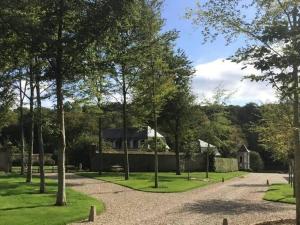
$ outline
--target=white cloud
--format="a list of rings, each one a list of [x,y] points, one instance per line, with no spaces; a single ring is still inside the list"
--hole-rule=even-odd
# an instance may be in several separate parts
[[[195,67],[196,72],[192,82],[192,88],[194,93],[200,102],[203,96],[210,98],[213,94],[216,87],[220,86],[224,89],[230,92],[234,92],[234,94],[232,95],[229,103],[232,104],[243,105],[249,102],[264,103],[277,101],[276,92],[272,88],[270,84],[261,82],[252,82],[248,80],[243,80],[243,76],[260,73],[253,68],[246,68],[242,70],[243,66],[223,59],[218,59],[207,63],[200,64]]]

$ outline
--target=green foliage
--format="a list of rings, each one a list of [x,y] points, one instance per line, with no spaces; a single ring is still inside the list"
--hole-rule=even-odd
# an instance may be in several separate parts
[[[215,172],[229,172],[238,171],[238,163],[236,158],[217,158],[219,157],[215,158],[215,163],[214,161],[215,168]]]
[[[59,207],[53,205],[56,195],[56,184],[51,180],[47,180],[47,193],[43,194],[39,194],[39,179],[34,179],[32,184],[25,183],[23,177],[12,175],[0,175],[0,199],[1,203],[0,210],[1,224],[20,225],[26,224],[27,225],[45,224],[54,225],[60,225],[82,220],[87,218],[90,206],[95,204],[98,214],[104,210],[104,205],[97,200],[68,188],[67,193],[69,197],[68,203],[68,207]]]
[[[98,173],[79,173],[79,175],[97,179],[106,181],[114,183],[128,187],[133,189],[142,191],[147,192],[159,192],[163,193],[182,192],[197,188],[202,187],[219,182],[221,182],[223,177],[226,181],[227,180],[247,174],[248,173],[242,172],[218,173],[210,173],[210,179],[207,181],[205,178],[205,172],[197,172],[191,173],[193,180],[186,180],[187,173],[183,173],[180,175],[176,175],[173,173],[166,173],[162,172],[158,174],[160,183],[158,188],[153,187],[154,173],[131,173],[131,180],[126,180],[122,179],[122,175],[115,173],[105,173],[101,176],[98,175]]]
[[[257,172],[258,171],[262,171],[264,168],[264,163],[259,153],[254,151],[251,151],[250,154],[250,167],[252,170]]]
[[[275,160],[279,160],[287,162],[289,158],[293,157],[293,153],[295,146],[293,137],[294,133],[293,122],[293,116],[291,104],[288,102],[282,102],[279,104],[271,104],[263,105],[260,110],[261,112],[261,119],[258,124],[253,125],[253,130],[258,133],[258,140],[262,147],[268,151],[272,153],[272,155]]]
[[[77,138],[75,142],[71,147],[69,151],[71,151],[66,155],[70,156],[68,158],[68,163],[77,167],[78,167],[80,163],[82,164],[83,168],[90,168],[90,151],[95,150],[91,147],[95,146],[98,141],[97,136],[92,136],[82,135]]]
[[[202,129],[199,130],[200,135],[200,139],[205,141],[216,146],[219,150],[222,156],[226,157],[234,155],[234,154],[243,143],[245,143],[245,138],[242,132],[239,124],[233,124],[231,120],[230,121],[229,109],[226,105],[226,101],[230,98],[230,93],[228,93],[223,89],[218,87],[215,91],[214,97],[211,99],[205,99],[204,104],[203,110],[205,114],[202,124]]]

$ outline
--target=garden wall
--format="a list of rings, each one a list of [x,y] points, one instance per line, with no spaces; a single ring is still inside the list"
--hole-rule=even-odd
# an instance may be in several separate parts
[[[2,171],[9,172],[10,168],[10,163],[9,156],[8,152],[1,152],[0,150],[0,171]]]
[[[235,158],[215,158],[214,166],[215,168],[215,172],[227,172],[238,171],[238,160]]]
[[[129,161],[130,171],[136,172],[141,171],[141,172],[152,171],[154,170],[154,152],[129,152]],[[171,153],[159,152],[158,155],[159,167],[159,171],[163,172],[176,171],[176,162],[175,153]],[[121,152],[116,152],[112,153],[103,153],[103,171],[111,171],[111,167],[114,165],[119,165],[124,166],[124,154]],[[183,160],[180,160],[182,170],[187,169],[189,165],[191,171],[204,171],[206,167],[205,157],[199,154],[195,156],[195,159],[188,164]],[[90,153],[90,164],[91,162],[90,169],[92,171],[98,171],[99,165],[99,153]],[[181,159],[183,156],[181,153]]]

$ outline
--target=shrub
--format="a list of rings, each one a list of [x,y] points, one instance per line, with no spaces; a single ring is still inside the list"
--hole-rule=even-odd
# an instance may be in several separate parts
[[[32,164],[34,166],[39,166],[39,161],[33,161]]]
[[[46,162],[44,164],[47,166],[54,166],[55,165],[55,161],[52,159],[48,159],[44,161]]]
[[[262,159],[259,153],[254,151],[251,151],[250,154],[250,168],[254,171],[260,171],[264,169],[264,164]]]

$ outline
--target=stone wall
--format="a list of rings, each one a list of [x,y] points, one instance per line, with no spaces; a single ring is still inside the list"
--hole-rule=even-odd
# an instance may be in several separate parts
[[[129,152],[129,161],[130,171],[135,172],[142,171],[140,172],[153,171],[154,169],[154,152]],[[159,152],[158,157],[159,171],[163,172],[176,171],[176,162],[175,153],[167,153]],[[112,153],[103,153],[103,171],[111,171],[111,167],[114,165],[119,165],[124,166],[124,154],[121,152],[116,152]],[[203,171],[205,168],[205,159],[202,155],[198,154],[189,164],[191,171]],[[91,171],[97,171],[99,167],[99,153],[91,153],[90,156],[91,167]],[[181,168],[188,168],[187,163],[181,159],[181,163]],[[181,158],[184,156],[181,153]]]

